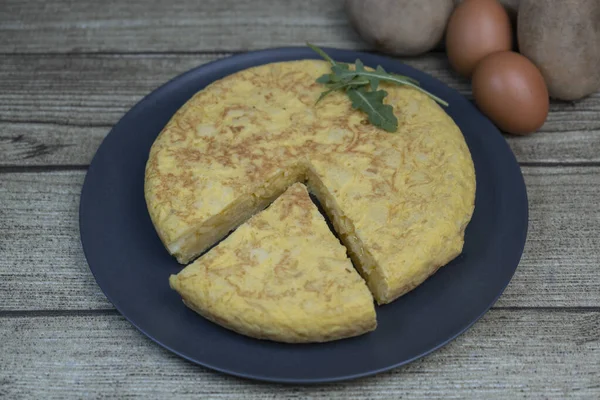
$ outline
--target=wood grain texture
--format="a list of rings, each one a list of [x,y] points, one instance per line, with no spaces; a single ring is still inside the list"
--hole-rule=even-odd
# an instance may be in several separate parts
[[[184,52],[220,49],[229,51],[304,44],[308,40],[327,46],[350,48],[365,47],[349,25],[343,7],[343,0],[309,0],[288,2],[283,0],[237,0],[233,1],[213,0],[174,0],[165,2],[160,0],[103,1],[87,0],[55,0],[51,2],[42,2],[38,0],[2,0],[0,19],[0,52],[38,52],[142,52],[173,51]]]
[[[313,386],[291,386],[257,383],[221,375],[178,358],[144,337],[119,315],[0,317],[0,338],[3,348],[3,361],[0,367],[0,394],[10,398],[63,398],[66,394],[74,398],[103,396],[158,398],[193,398],[298,399],[302,398],[327,399],[363,398],[376,399],[400,398],[406,396],[417,399],[560,398],[592,399],[600,396],[600,370],[597,363],[600,358],[600,311],[567,312],[563,311],[516,311],[493,310],[466,333],[445,347],[421,360],[383,374],[350,382]]]
[[[12,294],[1,299],[0,310],[16,310],[91,309],[111,307],[95,283],[82,254],[78,228],[78,202],[85,171],[0,174],[0,250],[3,255],[0,259],[0,292]],[[525,167],[524,171],[530,202],[530,220],[529,237],[521,263],[512,282],[497,304],[501,307],[600,307],[600,237],[597,233],[600,225],[600,203],[596,202],[600,187],[600,167],[559,168]]]
[[[6,56],[0,66],[0,165],[87,165],[102,139],[116,122],[142,97],[180,73],[226,55],[170,55],[82,55]],[[600,162],[600,93],[576,103],[553,103],[551,114],[541,132],[527,137],[506,136],[508,141],[520,162]],[[452,73],[443,54],[433,53],[422,57],[407,59],[403,61],[434,76],[469,97],[470,89],[468,82]]]
[[[82,158],[88,160],[86,164],[90,162],[96,150],[108,132],[110,128],[93,126],[85,127],[47,123],[12,123],[0,122],[0,165],[57,165],[82,164]]]
[[[0,174],[0,255],[0,299],[0,310],[112,308],[91,275],[81,248],[79,237],[78,218],[79,197],[85,172],[66,172],[13,174]]]

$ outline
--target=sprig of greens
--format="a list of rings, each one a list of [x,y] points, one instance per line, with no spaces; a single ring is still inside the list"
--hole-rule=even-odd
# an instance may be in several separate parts
[[[347,94],[352,102],[352,107],[359,110],[366,112],[371,123],[372,124],[389,132],[396,132],[397,128],[397,119],[393,112],[393,108],[391,105],[382,103],[384,98],[387,94],[385,90],[367,91],[364,87],[360,87],[355,89],[347,90]]]
[[[331,73],[325,74],[317,79],[318,83],[324,84],[327,88],[318,98],[317,103],[334,91],[344,91],[352,102],[352,107],[367,113],[370,123],[389,132],[396,132],[398,123],[391,106],[382,102],[388,93],[384,90],[378,88],[380,81],[413,87],[429,96],[441,105],[448,106],[447,102],[420,87],[419,82],[409,77],[387,72],[380,65],[373,71],[366,70],[361,60],[357,59],[354,64],[355,68],[351,70],[349,64],[336,62],[330,56],[317,46],[307,43],[310,48],[331,64]]]

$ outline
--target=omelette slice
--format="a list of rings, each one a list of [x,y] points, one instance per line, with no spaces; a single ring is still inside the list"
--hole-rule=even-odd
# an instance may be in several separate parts
[[[297,182],[265,210],[251,218],[215,247],[177,274],[170,277],[170,284],[182,297],[188,307],[215,323],[247,336],[283,342],[324,342],[363,334],[376,328],[376,318],[373,299],[365,283],[355,270],[344,248],[329,229],[323,217],[312,202],[304,185]]]

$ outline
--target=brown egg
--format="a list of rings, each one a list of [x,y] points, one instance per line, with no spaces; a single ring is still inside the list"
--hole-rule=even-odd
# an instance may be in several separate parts
[[[447,26],[446,39],[446,50],[450,63],[455,70],[463,76],[470,77],[477,63],[486,56],[494,52],[512,50],[512,31],[509,17],[503,6],[496,0],[465,0],[458,5],[451,16]]]
[[[515,134],[526,134],[538,130],[545,122],[549,109],[549,97],[547,87],[541,73],[534,64],[525,57],[515,52],[508,51],[494,53],[481,60],[474,71],[472,79],[472,90],[475,101],[480,110],[485,114],[503,131]]]

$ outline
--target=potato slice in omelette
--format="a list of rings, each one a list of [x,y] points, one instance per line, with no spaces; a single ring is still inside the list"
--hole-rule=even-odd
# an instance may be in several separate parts
[[[177,274],[170,277],[170,284],[183,298],[186,305],[208,319],[227,328],[252,337],[285,342],[322,342],[359,335],[376,328],[376,318],[373,299],[364,281],[355,270],[342,245],[329,229],[323,217],[312,202],[304,185],[297,183],[292,186],[268,208],[251,218],[215,247]]]

